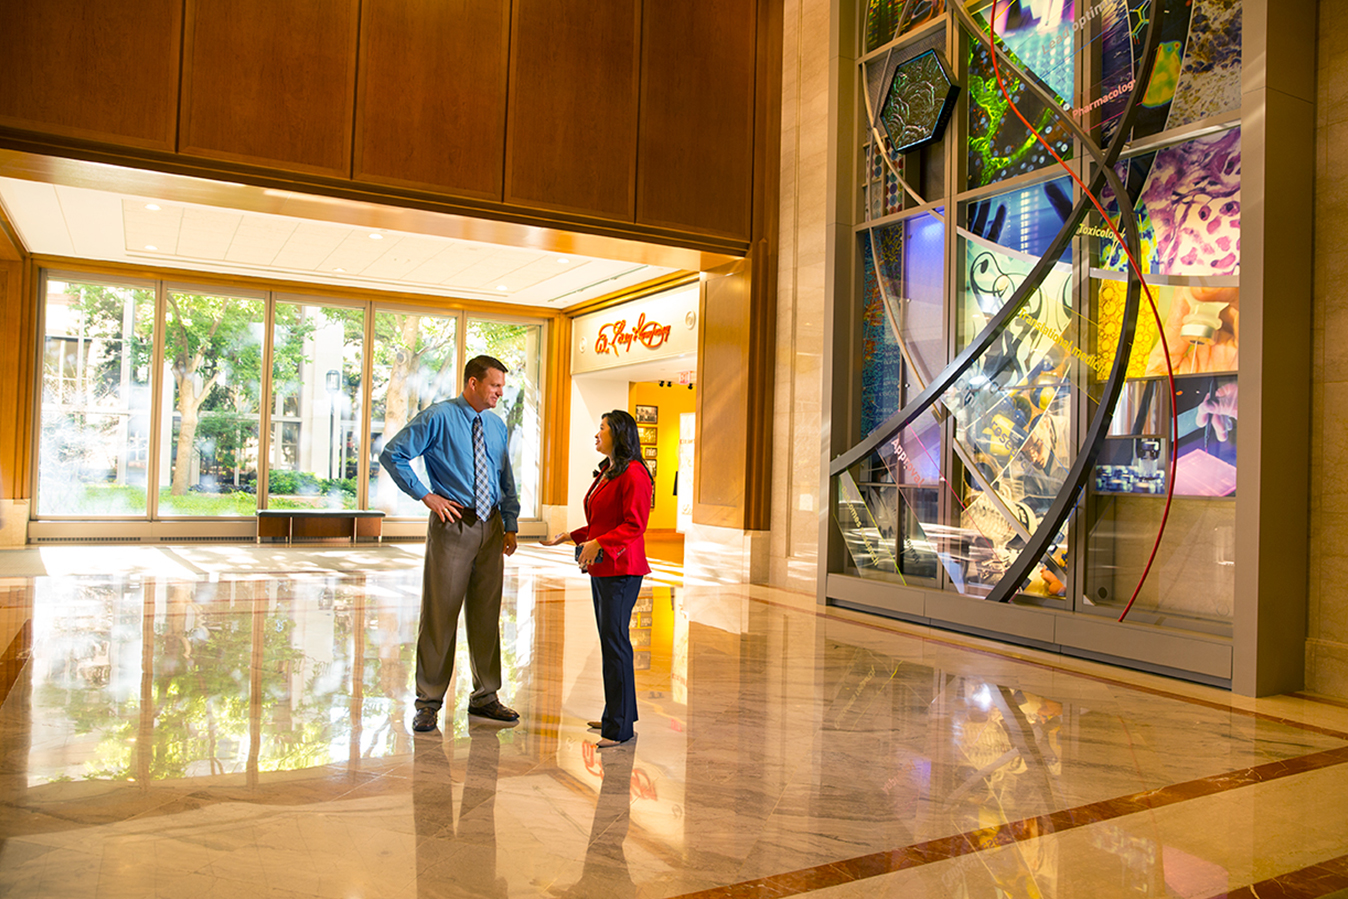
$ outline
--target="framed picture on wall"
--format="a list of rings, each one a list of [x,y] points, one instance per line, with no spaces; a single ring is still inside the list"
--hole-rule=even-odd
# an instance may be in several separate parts
[[[657,459],[658,447],[651,445],[641,447],[643,459],[652,462]]]
[[[643,445],[653,445],[657,443],[657,437],[658,429],[653,426],[643,426],[638,428],[639,434],[639,442]]]
[[[653,458],[645,460],[645,464],[653,479],[657,474],[657,463]]]
[[[658,407],[651,405],[635,405],[635,421],[639,424],[656,424],[658,421]]]

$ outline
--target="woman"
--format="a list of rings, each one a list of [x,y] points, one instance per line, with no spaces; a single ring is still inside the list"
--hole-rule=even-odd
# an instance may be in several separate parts
[[[644,538],[650,511],[653,486],[649,472],[641,460],[637,427],[632,415],[618,409],[603,415],[595,441],[596,449],[605,456],[584,499],[586,526],[542,540],[543,545],[557,545],[569,539],[578,545],[578,565],[590,574],[595,613],[600,637],[605,701],[602,721],[589,723],[600,728],[602,737],[597,746],[602,749],[622,744],[634,737],[633,726],[637,718],[633,654],[628,627],[643,576],[650,571],[645,555]]]

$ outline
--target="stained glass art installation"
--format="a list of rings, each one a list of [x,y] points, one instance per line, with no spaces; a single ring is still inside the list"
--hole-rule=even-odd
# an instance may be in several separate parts
[[[891,142],[891,152],[897,155],[913,151],[926,144],[939,140],[950,117],[959,89],[939,53],[932,49],[900,64],[896,68],[879,115]]]

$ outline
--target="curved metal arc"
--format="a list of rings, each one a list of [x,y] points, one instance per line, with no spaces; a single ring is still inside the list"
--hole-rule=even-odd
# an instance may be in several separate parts
[[[1136,325],[1142,285],[1135,268],[1130,268],[1127,291],[1117,347],[1110,374],[1084,442],[1067,474],[1065,485],[1041,520],[1035,533],[987,596],[989,601],[1006,602],[1019,590],[1021,584],[1040,562],[1042,556],[1061,529],[1084,486],[1086,475],[1098,456],[1112,420],[1114,408],[1126,379]],[[1109,165],[1103,165],[1098,147],[1087,139],[1081,143],[1098,163],[1118,201],[1120,222],[1124,227],[1126,244],[1133,258],[1140,254],[1140,238],[1136,217],[1127,193],[1112,165],[1125,136],[1130,130],[1145,89],[1145,84],[1134,90],[1111,147]],[[1139,71],[1150,72],[1159,46],[1160,23],[1164,16],[1163,5],[1153,0],[1145,51]],[[992,53],[1000,53],[990,32],[987,43]],[[1054,104],[1055,115],[1066,115]],[[1089,193],[1095,196],[1100,188],[1093,186]]]
[[[927,201],[913,189],[899,172],[884,145],[884,140],[876,123],[876,117],[872,100],[869,89],[864,89],[863,93],[866,105],[867,120],[872,136],[872,151],[878,154],[884,162],[885,166],[907,193],[911,195],[919,205],[926,205]],[[894,52],[892,48],[887,52],[883,69],[888,70]],[[866,63],[862,63],[863,74]],[[937,215],[940,220],[945,221],[942,216]],[[883,93],[883,79],[881,94]]]
[[[1021,540],[1030,540],[1031,533],[1007,505],[1003,498],[979,467],[975,465],[967,448],[956,439],[951,446],[969,473],[997,511]],[[916,366],[898,325],[898,312],[894,300],[885,287],[884,278],[879,276],[877,263],[877,283],[898,348],[911,378],[922,388],[925,384],[921,370]],[[878,260],[874,229],[869,229],[868,234],[872,258]],[[1055,563],[1050,564],[1055,574],[1062,575],[1064,571]]]
[[[1135,89],[1108,152],[1102,156],[1098,147],[1037,83],[1007,59],[1008,67],[1033,91],[1046,100],[1101,168],[1044,254],[1000,312],[988,324],[980,334],[913,402],[898,412],[866,440],[830,465],[832,475],[845,469],[925,411],[992,342],[1040,284],[1085,215],[1087,200],[1098,206],[1095,196],[1106,181],[1119,199],[1120,219],[1127,233],[1125,242],[1136,256],[1141,245],[1135,215],[1124,199],[1128,196],[1113,167],[1136,113],[1143,91]],[[1113,407],[1122,388],[1135,330],[1141,283],[1132,270],[1116,354],[1100,405],[1088,431],[1085,445],[1069,471],[1065,488],[1060,492],[1031,539],[986,598],[1006,602],[1040,560],[1048,545],[1055,539],[1083,487],[1085,471],[1094,464],[1111,420]],[[1154,63],[1160,32],[1158,23],[1165,12],[1154,3],[1141,70],[1147,72]],[[971,33],[981,36],[981,31],[959,5],[954,7]],[[990,34],[986,44],[999,61],[1007,58]]]
[[[1057,105],[1056,99],[1006,57],[1003,51],[1001,57],[1013,73],[1031,90],[1050,105],[1095,159],[1100,170],[1092,180],[1086,194],[1078,199],[1060,231],[1008,301],[971,342],[913,399],[852,448],[836,457],[830,464],[829,473],[835,475],[855,464],[924,412],[953,384],[970,364],[988,348],[1020,310],[1062,254],[1092,204],[1091,195],[1097,194],[1104,185],[1123,147],[1142,95],[1137,91],[1131,96],[1119,128],[1102,158],[1097,146],[1068,113]],[[1153,14],[1142,69],[1153,63],[1160,30],[1154,24],[1161,17]],[[981,30],[957,2],[950,6],[962,20],[967,30],[981,37]],[[1126,204],[1120,201],[1121,210]]]

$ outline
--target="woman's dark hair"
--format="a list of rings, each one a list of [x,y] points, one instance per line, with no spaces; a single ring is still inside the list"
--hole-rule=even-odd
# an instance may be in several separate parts
[[[612,410],[601,417],[608,422],[613,443],[612,466],[607,459],[600,464],[599,471],[604,473],[606,479],[613,479],[625,472],[630,462],[637,461],[649,477],[650,473],[641,459],[641,450],[637,425],[631,414],[621,410]]]

